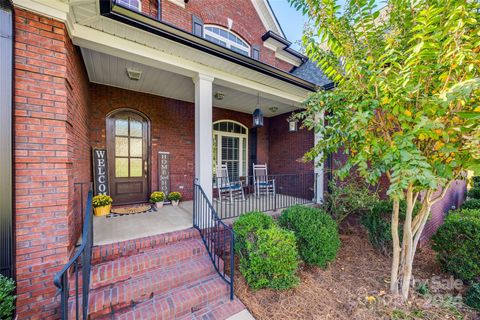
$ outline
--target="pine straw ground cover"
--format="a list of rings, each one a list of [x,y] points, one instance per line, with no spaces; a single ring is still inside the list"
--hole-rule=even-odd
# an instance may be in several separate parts
[[[303,266],[300,271],[301,284],[297,288],[286,291],[276,291],[265,289],[254,291],[249,289],[237,266],[235,280],[235,293],[257,320],[268,319],[319,319],[323,320],[334,319],[468,319],[476,320],[480,319],[480,315],[457,301],[455,297],[464,293],[465,288],[457,283],[449,276],[442,273],[434,258],[434,253],[428,246],[420,249],[417,256],[414,274],[415,278],[428,283],[429,292],[423,296],[413,290],[408,306],[392,300],[392,297],[388,294],[389,288],[390,259],[378,253],[370,244],[365,233],[361,230],[348,231],[341,234],[342,246],[337,259],[325,270],[315,267]]]

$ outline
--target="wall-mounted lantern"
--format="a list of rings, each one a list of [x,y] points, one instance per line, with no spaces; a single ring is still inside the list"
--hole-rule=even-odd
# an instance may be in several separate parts
[[[297,132],[298,130],[298,119],[296,118],[294,113],[292,113],[292,114],[287,120],[289,128],[289,132]]]
[[[263,115],[263,114],[260,108],[259,94],[257,94],[257,103],[255,111],[253,113],[253,128],[255,128],[262,127],[264,122]]]

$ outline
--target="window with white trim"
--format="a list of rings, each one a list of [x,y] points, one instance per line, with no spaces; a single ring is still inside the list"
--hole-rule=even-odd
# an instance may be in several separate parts
[[[232,181],[236,181],[240,177],[248,175],[248,131],[247,127],[234,121],[226,120],[221,120],[213,124],[213,170],[214,174],[218,164],[227,164],[227,166],[229,177]]]
[[[129,9],[132,9],[136,11],[141,11],[141,1],[139,0],[116,0],[116,3],[120,5]]]
[[[228,30],[217,26],[207,25],[204,28],[204,38],[212,42],[217,44],[228,48],[238,53],[248,56],[250,56],[250,46],[242,39],[239,36]]]

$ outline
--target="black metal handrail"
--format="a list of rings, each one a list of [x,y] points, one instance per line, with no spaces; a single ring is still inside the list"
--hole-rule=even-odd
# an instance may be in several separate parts
[[[310,204],[314,202],[316,190],[316,174],[312,172],[307,173],[289,174],[276,174],[265,176],[243,176],[237,179],[221,180],[226,178],[214,178],[213,201],[213,205],[218,215],[221,219],[228,219],[237,217],[244,213],[252,211],[260,211],[264,212],[273,211],[298,204]]]
[[[194,182],[193,226],[199,231],[208,253],[217,272],[230,286],[230,299],[233,300],[234,296],[234,248],[235,238],[233,228],[227,225],[221,220],[201,186],[196,182]],[[227,265],[228,260],[231,263]]]
[[[87,319],[88,315],[88,307],[90,283],[91,259],[93,239],[92,208],[92,203],[93,191],[89,190],[85,211],[85,217],[83,225],[82,243],[73,257],[54,278],[54,285],[58,288],[57,292],[61,297],[61,319],[65,320],[69,319],[69,301],[70,295],[69,276],[74,274],[75,296],[74,304],[75,312],[75,319]],[[81,269],[82,284],[81,282],[82,289],[81,293],[79,289],[79,272]],[[80,294],[82,293],[81,311],[80,315]]]

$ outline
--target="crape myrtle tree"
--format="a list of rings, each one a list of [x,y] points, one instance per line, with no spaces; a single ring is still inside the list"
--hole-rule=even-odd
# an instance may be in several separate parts
[[[305,157],[322,163],[327,155],[341,150],[349,156],[337,173],[343,179],[354,169],[371,184],[384,175],[389,179],[388,195],[393,202],[392,219],[393,252],[391,275],[391,291],[407,301],[412,274],[412,266],[417,246],[433,205],[444,197],[449,186],[464,175],[466,169],[478,170],[480,161],[480,109],[479,104],[480,82],[480,43],[479,2],[475,0],[391,0],[379,11],[374,0],[347,0],[342,8],[336,0],[289,0],[292,5],[310,18],[311,27],[304,33],[303,42],[306,53],[337,84],[333,91],[320,91],[310,96],[305,103],[305,111],[301,114],[303,125],[324,136]],[[407,207],[405,219],[399,222],[399,202],[405,199]],[[421,207],[417,213],[413,214],[415,205]]]

